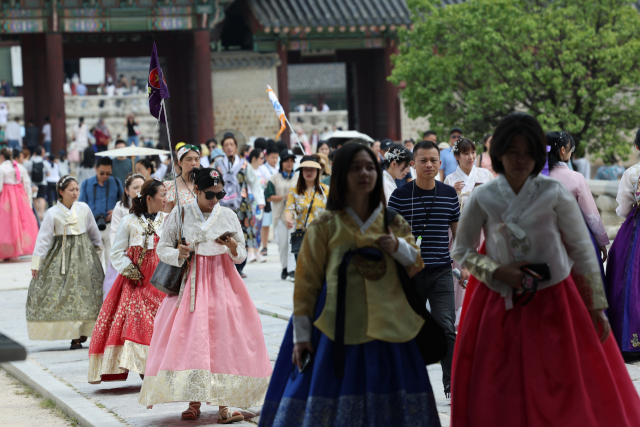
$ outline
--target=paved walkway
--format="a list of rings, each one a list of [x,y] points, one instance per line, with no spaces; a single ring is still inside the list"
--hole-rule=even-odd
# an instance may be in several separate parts
[[[185,403],[177,403],[157,405],[149,411],[137,402],[142,381],[134,374],[125,382],[92,385],[87,383],[88,359],[88,344],[83,350],[70,351],[68,341],[30,341],[27,336],[25,313],[25,306],[29,281],[29,259],[20,262],[0,263],[0,324],[3,333],[26,346],[29,353],[27,361],[15,364],[8,371],[47,397],[47,390],[53,390],[52,394],[61,409],[76,418],[82,426],[111,426],[124,425],[145,427],[149,426],[199,426],[214,425],[217,420],[217,407],[202,406],[203,413],[199,420],[187,422],[180,419],[180,413],[187,408]],[[276,246],[270,244],[268,262],[263,264],[252,263],[245,268],[247,287],[260,314],[265,340],[271,361],[275,362],[281,342],[292,308],[293,283],[281,280]],[[442,374],[440,365],[431,365],[428,369],[443,427],[449,426],[450,406],[444,397],[441,380]],[[640,390],[640,367],[627,365],[636,385]],[[248,408],[244,411],[246,417],[259,414],[260,408]],[[237,425],[255,425],[259,417],[255,417]]]

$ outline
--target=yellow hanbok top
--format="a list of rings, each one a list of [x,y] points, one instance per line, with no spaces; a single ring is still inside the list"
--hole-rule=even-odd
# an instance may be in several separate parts
[[[354,257],[347,270],[345,344],[351,345],[376,340],[399,343],[409,341],[416,337],[424,322],[411,308],[405,296],[396,268],[396,260],[408,270],[416,267],[420,270],[424,265],[409,224],[398,214],[389,226],[399,241],[398,251],[392,255],[385,253],[382,262],[370,262],[359,256]],[[349,208],[338,211],[325,211],[308,228],[298,258],[295,278],[294,301],[294,333],[296,342],[304,342],[310,339],[311,320],[314,316],[318,298],[326,279],[327,289],[324,309],[314,325],[328,337],[334,341],[337,298],[338,270],[344,254],[349,250],[370,246],[380,249],[376,241],[387,232],[384,223],[384,210],[381,204],[364,224]]]

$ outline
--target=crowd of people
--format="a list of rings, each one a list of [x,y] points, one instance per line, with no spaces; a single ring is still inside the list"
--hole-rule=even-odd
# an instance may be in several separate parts
[[[640,163],[624,171],[618,194],[618,214],[626,219],[608,254],[609,239],[575,154],[576,142],[567,131],[544,131],[534,116],[513,112],[477,144],[455,126],[444,143],[430,130],[420,140],[331,143],[319,139],[312,147],[292,137],[293,145],[259,137],[248,143],[240,132],[229,131],[203,145],[177,143],[170,156],[135,159],[99,157],[90,142],[76,170],[48,158],[44,142],[22,151],[12,145],[0,150],[0,218],[10,232],[0,235],[0,259],[32,255],[26,314],[30,340],[70,340],[70,349],[80,349],[90,336],[88,383],[126,380],[131,371],[144,379],[138,402],[146,407],[169,402],[189,402],[182,419],[197,420],[203,401],[219,407],[219,423],[234,423],[245,418],[236,408],[263,405],[259,426],[363,425],[440,426],[427,364],[441,362],[444,394],[451,399],[452,425],[633,425],[640,416],[640,402],[621,356],[640,355],[637,291],[640,277],[634,257],[637,240]],[[282,280],[294,281],[293,312],[273,370],[265,346],[260,319],[244,283],[246,263],[265,263],[271,235],[277,244]],[[136,135],[115,141],[114,149],[137,143]],[[125,124],[135,134],[136,120],[130,116]],[[640,151],[640,130],[634,144]]]

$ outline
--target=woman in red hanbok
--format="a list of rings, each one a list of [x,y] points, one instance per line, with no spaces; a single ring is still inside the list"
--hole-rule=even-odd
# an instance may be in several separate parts
[[[151,285],[150,280],[159,261],[156,250],[167,214],[162,212],[166,204],[166,189],[160,181],[148,180],[142,187],[139,193],[132,198],[132,213],[122,218],[112,247],[111,262],[119,274],[104,302],[94,328],[89,351],[90,360],[88,378],[88,382],[97,384],[103,381],[125,381],[130,370],[144,376],[147,355],[153,332],[156,313],[165,295]]]
[[[463,311],[454,358],[451,423],[452,427],[517,426],[537,427],[570,426],[593,427],[606,426],[629,427],[638,425],[640,417],[640,400],[610,331],[610,326],[604,311],[607,306],[600,269],[587,227],[576,199],[560,182],[540,174],[546,162],[546,138],[537,119],[522,113],[514,113],[505,117],[496,128],[490,152],[494,169],[500,176],[473,191],[461,216],[452,257],[478,279]],[[477,251],[482,232],[487,236],[484,251]]]

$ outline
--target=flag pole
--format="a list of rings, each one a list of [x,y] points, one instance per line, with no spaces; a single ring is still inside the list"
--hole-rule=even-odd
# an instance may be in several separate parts
[[[177,176],[173,152],[173,147],[171,143],[169,126],[166,112],[166,108],[164,98],[162,98],[161,103],[161,113],[164,113],[165,123],[167,131],[168,145],[169,143],[171,161],[172,169],[174,173],[174,178],[175,198],[176,204],[178,208],[178,217],[180,232],[180,237],[184,236],[183,235],[183,227],[182,216],[180,210],[181,209],[180,205],[178,189],[177,182]],[[160,113],[157,120],[160,120]]]
[[[284,116],[286,122],[289,126],[295,138],[297,143],[301,150],[304,156],[305,155],[306,155],[304,148],[300,142],[294,129],[291,125],[286,116],[286,113]]]

